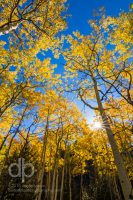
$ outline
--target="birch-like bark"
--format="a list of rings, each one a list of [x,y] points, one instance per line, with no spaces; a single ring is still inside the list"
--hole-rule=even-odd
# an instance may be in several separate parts
[[[125,200],[130,200],[130,196],[132,191],[132,187],[130,182],[125,168],[124,165],[123,161],[119,152],[118,147],[114,138],[114,136],[112,130],[108,121],[107,115],[106,115],[101,101],[100,98],[99,92],[96,79],[94,78],[93,73],[91,73],[91,77],[94,84],[94,89],[98,106],[98,109],[102,118],[103,124],[105,125],[105,129],[108,136],[109,141],[111,146],[114,157],[115,162],[118,170],[119,179],[121,184],[122,189]]]

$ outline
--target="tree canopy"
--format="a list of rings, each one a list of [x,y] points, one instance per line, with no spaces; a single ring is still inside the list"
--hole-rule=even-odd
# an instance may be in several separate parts
[[[132,184],[133,182],[133,119],[133,59],[133,14],[131,11],[127,12],[121,12],[117,17],[107,16],[105,11],[102,7],[89,22],[90,31],[86,35],[77,30],[70,34],[63,32],[67,25],[67,5],[65,0],[39,0],[35,1],[27,0],[0,0],[1,9],[0,32],[1,37],[0,46],[1,49],[0,64],[0,199],[24,199],[28,200],[32,199],[39,200],[43,199],[50,200],[114,200],[129,200],[133,198]],[[95,115],[93,122],[87,122],[91,112]],[[81,104],[87,109],[87,119],[81,108]],[[63,73],[59,73],[59,68],[63,68]],[[18,173],[21,167],[21,174]]]

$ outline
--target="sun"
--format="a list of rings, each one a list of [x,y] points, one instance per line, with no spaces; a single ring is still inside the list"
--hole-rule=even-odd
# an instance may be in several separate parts
[[[90,128],[93,130],[98,130],[103,128],[102,122],[99,120],[94,119],[94,121],[93,119],[91,123],[90,124]]]
[[[101,129],[102,127],[102,123],[99,121],[97,121],[93,123],[93,128],[96,129]]]

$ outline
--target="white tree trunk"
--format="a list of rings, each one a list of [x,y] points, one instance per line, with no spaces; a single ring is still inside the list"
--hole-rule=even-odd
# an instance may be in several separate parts
[[[9,24],[2,26],[4,27],[0,27],[0,35],[4,35],[7,34],[13,30],[16,30],[20,23],[21,23],[25,20],[17,20],[19,21],[8,23]]]
[[[119,152],[118,147],[114,138],[114,136],[111,128],[106,115],[101,101],[96,80],[95,79],[93,76],[93,74],[91,74],[92,79],[94,84],[94,88],[97,102],[98,104],[98,108],[103,121],[104,126],[105,124],[105,129],[108,136],[109,141],[111,146],[114,157],[115,162],[118,170],[118,174],[122,189],[125,200],[130,200],[129,196],[131,195],[132,187],[130,182],[125,168],[124,165],[123,161]]]

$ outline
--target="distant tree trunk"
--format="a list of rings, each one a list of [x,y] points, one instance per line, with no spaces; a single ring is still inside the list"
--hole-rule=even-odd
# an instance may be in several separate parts
[[[8,145],[8,149],[6,150],[5,157],[5,166],[8,160],[8,157],[10,153],[11,147],[12,149],[12,144],[14,140],[14,139],[18,134],[19,132],[20,134],[20,128],[24,119],[25,115],[26,112],[28,107],[26,106],[23,111],[22,114],[21,119],[20,117],[19,123],[10,141]]]
[[[56,167],[55,165],[53,172],[52,186],[51,193],[51,200],[54,200],[55,192],[55,187],[56,173]]]
[[[63,200],[63,196],[64,186],[64,178],[65,166],[63,166],[62,171],[61,182],[60,195],[60,200]]]
[[[46,151],[47,142],[48,132],[49,120],[49,116],[48,114],[47,118],[45,131],[43,139],[43,146],[41,158],[41,162],[40,164],[41,166],[38,177],[38,184],[35,192],[36,198],[36,200],[41,200],[42,191],[42,187],[44,174],[45,161]]]
[[[57,200],[58,190],[58,180],[59,176],[58,173],[58,169],[56,175],[55,188],[55,195],[54,200]]]
[[[96,97],[97,102],[98,104],[98,108],[103,121],[104,126],[105,124],[105,129],[108,136],[109,141],[111,145],[115,161],[118,171],[118,173],[122,189],[125,200],[129,200],[129,197],[131,194],[132,187],[127,175],[127,173],[125,169],[124,164],[119,152],[118,147],[114,138],[114,136],[109,123],[106,115],[101,101],[97,84],[96,80],[91,72],[91,77],[93,81],[94,85],[94,89]]]
[[[66,151],[66,144],[65,146],[65,151],[64,160],[64,164],[62,168],[61,182],[60,195],[60,200],[63,200],[64,184],[64,178],[66,165],[66,154],[67,156]]]
[[[50,197],[50,192],[51,186],[50,188],[51,184],[51,171],[49,169],[48,173],[48,177],[46,178],[48,178],[47,183],[46,195],[46,199],[49,199]]]
[[[47,178],[47,182],[45,194],[45,199],[49,200],[50,198],[51,182],[51,170],[52,169],[48,168]],[[51,163],[51,152],[50,154],[49,167]]]
[[[121,200],[121,195],[118,189],[118,187],[116,181],[116,177],[114,176],[113,180],[114,190],[115,196],[116,196],[118,200]]]
[[[72,200],[72,194],[71,181],[71,172],[70,163],[69,166],[69,200]]]

